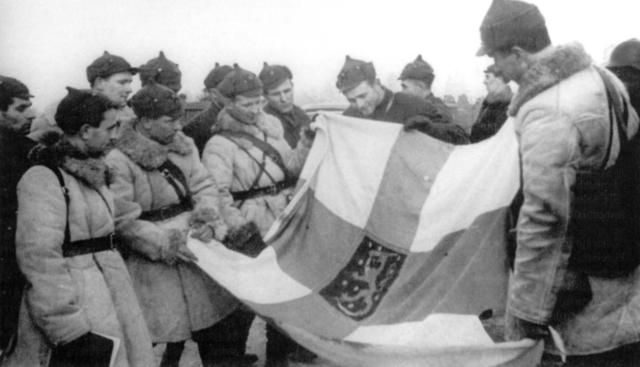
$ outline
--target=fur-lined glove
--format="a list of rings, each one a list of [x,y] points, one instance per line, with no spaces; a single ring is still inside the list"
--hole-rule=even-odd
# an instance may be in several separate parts
[[[182,247],[186,247],[186,238],[182,231],[175,229],[169,229],[164,242],[160,248],[160,260],[165,263],[169,265],[174,265],[179,258],[178,254],[181,248]]]
[[[228,231],[227,226],[218,211],[210,207],[200,207],[193,211],[190,216],[188,224],[193,231],[192,237],[197,239],[205,243],[209,242],[214,238],[218,241],[223,241],[226,236]]]
[[[263,249],[267,247],[260,234],[260,232],[255,222],[249,222],[235,229],[230,231],[223,243],[229,249],[246,255],[253,258],[257,257],[261,253]]]

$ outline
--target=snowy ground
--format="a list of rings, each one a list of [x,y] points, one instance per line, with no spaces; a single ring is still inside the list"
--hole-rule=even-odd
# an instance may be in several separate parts
[[[256,318],[252,325],[247,346],[247,353],[252,353],[258,355],[260,359],[254,366],[257,367],[263,367],[265,362],[266,338],[265,323],[261,318]],[[180,367],[202,367],[198,353],[196,344],[188,340],[181,360]],[[320,367],[337,367],[337,366],[319,357],[314,364],[302,364],[290,363],[289,367],[303,367],[307,366]],[[155,347],[156,360],[159,365],[165,345],[159,345]]]

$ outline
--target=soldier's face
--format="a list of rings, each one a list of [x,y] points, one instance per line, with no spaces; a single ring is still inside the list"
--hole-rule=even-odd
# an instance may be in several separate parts
[[[104,95],[117,105],[121,107],[125,105],[128,97],[132,92],[131,84],[133,80],[131,73],[127,72],[122,72],[111,75],[107,78],[97,78],[95,82],[94,87],[98,92]]]
[[[117,111],[114,109],[110,109],[104,113],[102,123],[97,127],[93,127],[86,125],[87,129],[83,134],[86,142],[87,152],[92,156],[99,156],[103,154],[113,147],[113,145],[119,137],[120,131],[120,124],[117,119]]]
[[[143,125],[148,131],[150,138],[164,145],[171,143],[178,132],[182,127],[180,120],[166,115],[153,120],[149,119],[143,119]]]
[[[495,66],[500,70],[505,77],[519,84],[519,80],[527,69],[527,63],[519,52],[511,51],[494,51],[489,56],[494,59]]]
[[[235,108],[243,115],[247,122],[254,123],[257,121],[257,117],[263,107],[263,103],[262,96],[252,97],[236,96],[233,102]]]
[[[349,90],[344,92],[344,94],[348,101],[351,107],[356,109],[365,117],[372,115],[377,105],[381,100],[380,93],[383,92],[376,87],[377,83],[371,83],[368,81],[363,81],[357,86]]]
[[[293,108],[294,102],[294,98],[293,85],[290,79],[287,79],[275,88],[268,90],[266,94],[266,98],[271,105],[281,112],[285,113],[291,111]]]
[[[17,133],[24,135],[28,135],[30,132],[31,125],[35,115],[31,108],[32,103],[27,99],[15,98],[14,96],[12,105],[9,105],[6,111],[0,111],[0,126],[7,128]]]
[[[485,75],[485,79],[483,83],[485,86],[489,94],[496,94],[499,92],[504,88],[505,84],[500,77],[496,77],[493,73],[486,73]]]
[[[429,89],[427,89],[425,83],[419,80],[411,79],[405,79],[401,81],[402,90],[403,92],[412,95],[416,96],[420,98],[426,98],[429,93]]]

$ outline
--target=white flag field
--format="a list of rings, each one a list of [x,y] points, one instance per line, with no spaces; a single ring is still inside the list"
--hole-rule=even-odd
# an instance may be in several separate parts
[[[268,246],[256,259],[231,251],[216,241],[206,244],[190,239],[188,246],[198,258],[198,266],[258,314],[284,331],[302,345],[341,366],[535,366],[542,352],[542,344],[529,340],[507,342],[479,316],[494,315],[493,322],[504,312],[509,270],[506,253],[508,209],[519,187],[518,147],[511,120],[507,121],[496,137],[477,144],[455,147],[415,131],[404,131],[402,125],[326,114],[316,118],[317,135],[291,203],[271,228],[265,239]]]

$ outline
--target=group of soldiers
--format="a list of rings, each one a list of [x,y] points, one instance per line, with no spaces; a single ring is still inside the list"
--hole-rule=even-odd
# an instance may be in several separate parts
[[[86,68],[89,89],[67,88],[68,96],[48,108],[35,124],[28,87],[14,78],[0,77],[0,145],[2,205],[1,354],[2,366],[81,366],[115,358],[115,366],[154,366],[153,345],[167,343],[161,366],[177,366],[186,340],[196,341],[203,366],[249,366],[258,360],[244,349],[254,315],[195,265],[196,256],[186,247],[187,235],[206,243],[213,239],[253,257],[265,246],[261,239],[287,204],[314,139],[309,117],[294,102],[293,74],[287,66],[266,64],[258,75],[237,66],[217,65],[204,80],[211,106],[189,121],[183,122],[184,103],[176,94],[181,88],[181,70],[162,53],[137,69],[123,58],[106,52]],[[542,14],[536,6],[520,1],[495,0],[481,25],[481,54],[494,58],[495,65],[486,70],[489,94],[471,137],[453,121],[447,108],[431,91],[435,71],[420,56],[404,68],[401,75],[403,93],[394,93],[379,83],[373,63],[347,57],[336,84],[349,103],[345,116],[395,123],[451,144],[478,142],[494,134],[508,116],[512,117],[520,148],[523,187],[513,203],[517,236],[506,316],[506,336],[508,340],[545,339],[544,364],[632,366],[640,357],[640,254],[637,221],[640,210],[637,146],[640,58],[640,40],[626,41],[615,50],[608,71],[595,66],[579,44],[552,47]],[[267,365],[280,367],[292,360],[311,364],[316,357],[269,324],[267,331]],[[129,99],[133,77],[139,73],[143,87]],[[515,97],[505,84],[511,80],[520,86]]]

